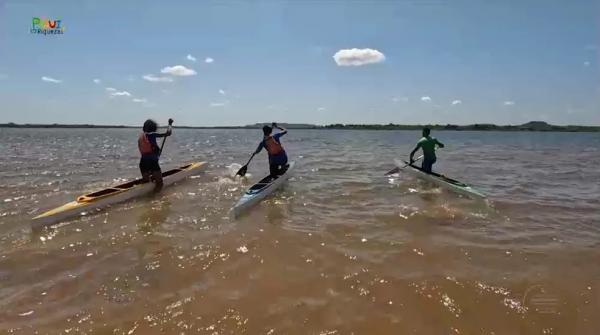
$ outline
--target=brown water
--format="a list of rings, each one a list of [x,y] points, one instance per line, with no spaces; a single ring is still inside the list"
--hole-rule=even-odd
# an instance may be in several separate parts
[[[460,132],[436,132],[447,148],[439,152],[437,170],[473,185],[490,196],[488,202],[471,200],[442,190],[405,174],[383,177],[395,158],[408,153],[419,134],[401,131],[292,131],[282,141],[298,168],[285,187],[237,221],[226,214],[244,190],[267,171],[265,153],[250,166],[248,181],[233,180],[229,164],[245,162],[261,135],[256,130],[179,130],[167,143],[161,166],[167,168],[189,160],[206,160],[211,164],[202,175],[166,189],[161,195],[129,201],[39,232],[32,232],[29,218],[86,193],[137,175],[136,130],[0,130],[0,333],[199,334],[594,334],[600,333],[600,134]]]

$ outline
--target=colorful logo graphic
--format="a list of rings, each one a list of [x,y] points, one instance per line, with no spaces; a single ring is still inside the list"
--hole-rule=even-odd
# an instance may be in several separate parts
[[[30,32],[34,34],[53,35],[64,34],[64,28],[62,24],[61,20],[51,20],[46,18],[34,17],[32,19],[32,26]]]

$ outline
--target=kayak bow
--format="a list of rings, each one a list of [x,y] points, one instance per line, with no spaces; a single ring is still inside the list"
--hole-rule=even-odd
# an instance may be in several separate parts
[[[77,215],[88,210],[100,208],[112,204],[121,202],[150,193],[154,190],[155,185],[151,182],[143,182],[140,178],[132,181],[80,196],[75,200],[64,205],[48,211],[33,218],[32,226],[39,227],[53,224]],[[170,185],[187,177],[198,173],[205,166],[205,162],[194,162],[162,173],[164,186]]]
[[[291,175],[295,166],[295,161],[290,161],[286,170],[282,175],[274,177],[268,176],[262,179],[247,190],[242,196],[236,204],[232,207],[231,211],[234,217],[237,217],[244,211],[258,203],[281,186]]]

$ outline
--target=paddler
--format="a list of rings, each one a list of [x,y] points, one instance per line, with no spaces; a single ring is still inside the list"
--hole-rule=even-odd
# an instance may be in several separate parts
[[[163,184],[162,173],[161,169],[159,165],[159,160],[161,148],[157,144],[157,138],[167,137],[171,135],[171,127],[169,127],[165,133],[157,133],[158,126],[156,122],[148,118],[143,125],[143,132],[139,135],[138,142],[138,146],[141,156],[139,166],[142,176],[143,181],[147,182],[151,180],[155,183],[155,192],[159,192],[162,188]]]
[[[440,142],[435,138],[430,136],[431,130],[426,127],[422,131],[422,137],[417,143],[415,148],[410,154],[410,164],[412,165],[414,162],[414,155],[419,148],[421,148],[423,152],[422,170],[428,173],[431,173],[433,164],[436,162],[436,157],[435,153],[436,145],[443,149],[444,144]]]
[[[282,174],[286,171],[288,159],[285,151],[281,144],[280,137],[288,133],[286,129],[279,127],[276,123],[272,123],[272,126],[264,125],[263,130],[264,138],[259,144],[253,156],[259,153],[264,147],[268,153],[269,164],[270,168],[270,175],[274,177]],[[282,131],[273,135],[272,132],[274,128],[281,130]]]

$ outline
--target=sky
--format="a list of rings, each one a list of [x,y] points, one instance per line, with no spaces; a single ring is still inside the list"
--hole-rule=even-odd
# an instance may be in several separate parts
[[[600,0],[504,0],[492,1],[432,0],[390,1],[278,1],[62,1],[0,0],[0,123],[79,123],[140,125],[149,117],[163,123],[171,116],[180,125],[209,126],[242,125],[258,122],[279,122],[325,124],[337,123],[466,124],[480,123],[519,124],[538,119],[556,124],[600,125]],[[60,20],[64,33],[57,36],[31,32],[33,17]]]

